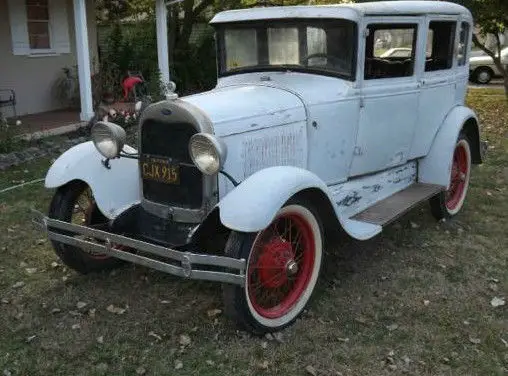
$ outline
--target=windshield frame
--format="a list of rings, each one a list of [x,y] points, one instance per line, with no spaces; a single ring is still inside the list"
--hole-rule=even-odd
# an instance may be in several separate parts
[[[335,77],[354,82],[356,79],[357,73],[358,51],[359,37],[358,33],[359,27],[357,22],[346,18],[285,18],[281,19],[270,19],[268,24],[266,20],[259,20],[235,22],[215,24],[217,48],[217,62],[218,78],[241,74],[249,73],[277,71],[287,72],[289,71]],[[225,29],[240,29],[244,28],[267,29],[271,27],[295,27],[307,25],[311,27],[326,24],[332,24],[334,23],[350,23],[353,29],[352,52],[351,72],[347,75],[337,71],[322,69],[312,66],[306,67],[295,65],[281,65],[259,66],[248,67],[231,70],[226,70],[225,57],[226,57],[225,46]]]

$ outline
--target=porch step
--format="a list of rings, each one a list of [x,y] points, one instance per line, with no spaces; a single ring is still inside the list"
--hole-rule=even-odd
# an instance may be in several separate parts
[[[351,219],[358,221],[365,222],[377,225],[384,226],[388,224],[404,214],[413,208],[418,204],[423,201],[430,198],[441,191],[443,187],[438,185],[418,183],[415,183],[407,188],[381,201],[352,217]]]

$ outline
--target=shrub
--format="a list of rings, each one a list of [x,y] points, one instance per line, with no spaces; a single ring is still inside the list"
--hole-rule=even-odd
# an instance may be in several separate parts
[[[8,153],[14,151],[20,143],[19,139],[16,138],[16,134],[15,129],[13,125],[8,124],[7,119],[6,120],[0,112],[0,154]],[[15,125],[19,125],[19,123]]]

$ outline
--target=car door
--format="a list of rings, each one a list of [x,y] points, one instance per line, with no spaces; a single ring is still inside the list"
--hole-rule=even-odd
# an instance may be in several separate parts
[[[416,72],[416,48],[417,36],[421,21],[419,17],[383,17],[382,19],[366,18],[365,23],[365,37],[360,45],[360,64],[363,65],[362,74],[358,79],[361,84],[361,104],[358,130],[354,152],[350,169],[350,176],[356,176],[370,173],[402,164],[407,161],[417,119],[419,88]],[[389,48],[411,48],[411,57],[381,57]]]
[[[458,61],[455,57],[458,48],[457,37],[457,29],[460,25],[456,16],[445,16],[434,15],[426,17],[424,32],[422,36],[427,41],[420,46],[425,48],[425,61],[418,67],[422,72],[420,83],[421,91],[418,109],[418,123],[414,135],[409,155],[410,159],[421,157],[427,154],[430,148],[436,132],[455,103],[459,103],[456,93],[457,89],[457,82],[461,80],[456,74],[468,74],[464,70],[457,68]]]

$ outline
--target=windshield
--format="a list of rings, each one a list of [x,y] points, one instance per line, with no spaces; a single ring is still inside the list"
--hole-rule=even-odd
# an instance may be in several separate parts
[[[303,19],[294,21],[280,20],[260,23],[228,24],[221,25],[218,29],[219,55],[219,74],[224,75],[258,71],[291,70],[338,76],[354,81],[356,62],[356,25],[353,21],[336,19],[332,20],[307,20]]]

